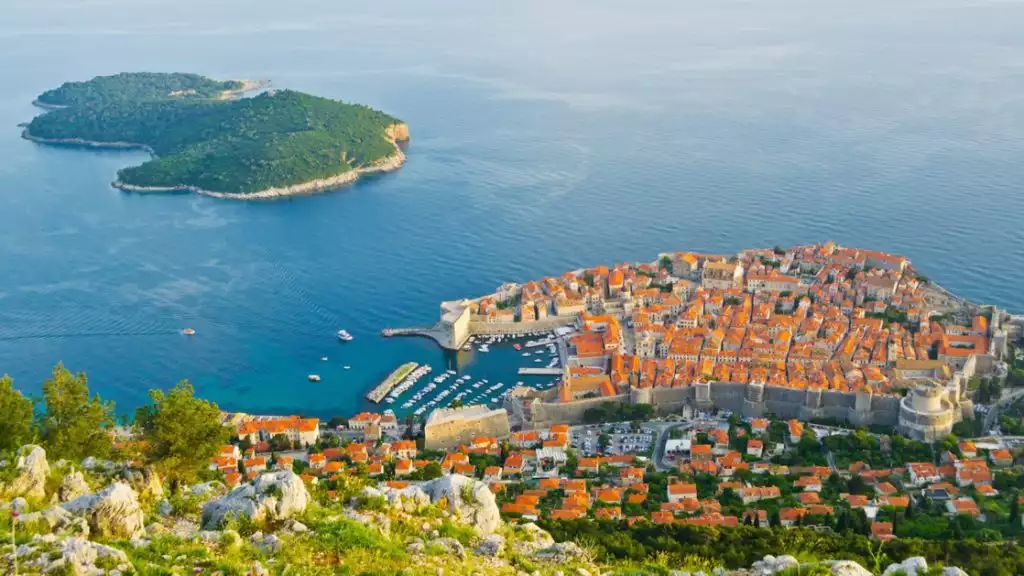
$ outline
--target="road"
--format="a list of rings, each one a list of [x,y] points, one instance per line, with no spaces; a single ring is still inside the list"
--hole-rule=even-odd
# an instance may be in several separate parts
[[[986,415],[982,431],[984,433],[992,429],[995,424],[1001,409],[1011,404],[1016,400],[1024,396],[1024,389],[1015,389],[1006,394],[1005,392],[997,403],[992,405]]]

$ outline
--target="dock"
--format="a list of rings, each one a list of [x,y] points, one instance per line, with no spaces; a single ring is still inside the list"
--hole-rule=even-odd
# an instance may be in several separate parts
[[[406,378],[410,373],[418,367],[418,363],[410,362],[402,365],[396,369],[383,381],[366,395],[366,399],[379,404],[396,385]]]
[[[560,376],[563,374],[563,369],[556,367],[550,368],[522,367],[518,369],[518,375],[529,375]]]

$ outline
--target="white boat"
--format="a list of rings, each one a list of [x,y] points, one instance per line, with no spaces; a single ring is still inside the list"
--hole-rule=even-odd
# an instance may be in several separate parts
[[[531,353],[529,352],[525,352],[521,354],[523,355],[521,356],[526,357],[530,357],[531,355]]]
[[[354,339],[352,335],[343,329],[337,332],[337,337],[342,341],[346,342],[351,341]]]
[[[315,374],[311,374],[307,377],[310,382],[319,382],[321,381],[321,377],[319,375]]]
[[[343,366],[344,370],[349,370],[352,368],[348,365]]]
[[[324,362],[328,361],[328,357],[324,356],[325,357],[321,357],[321,361],[325,361]]]

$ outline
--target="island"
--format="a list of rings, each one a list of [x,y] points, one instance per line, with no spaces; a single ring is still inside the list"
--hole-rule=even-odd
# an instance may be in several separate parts
[[[70,82],[40,95],[33,103],[49,111],[33,119],[22,132],[25,138],[39,143],[104,148],[138,148],[152,153],[152,160],[120,170],[112,186],[131,192],[166,192],[187,191],[215,197],[238,199],[264,199],[317,192],[352,183],[364,174],[396,170],[406,159],[398,143],[409,139],[408,125],[394,117],[363,105],[347,103],[294,91],[267,89],[252,97],[243,97],[247,92],[268,87],[265,83],[253,81],[220,81],[193,74],[175,73],[125,73],[79,82]]]

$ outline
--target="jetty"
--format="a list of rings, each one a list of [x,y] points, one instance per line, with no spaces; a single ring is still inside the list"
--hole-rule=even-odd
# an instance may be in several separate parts
[[[385,398],[392,389],[418,367],[418,363],[410,362],[402,365],[396,369],[383,381],[366,395],[367,399],[378,404]]]
[[[383,337],[393,337],[412,336],[431,338],[444,348],[451,348],[449,333],[440,323],[432,327],[402,328],[386,328],[380,331]]]
[[[544,375],[559,376],[563,375],[563,369],[555,367],[549,368],[545,367],[541,368],[533,367],[522,367],[518,369],[518,375]]]

